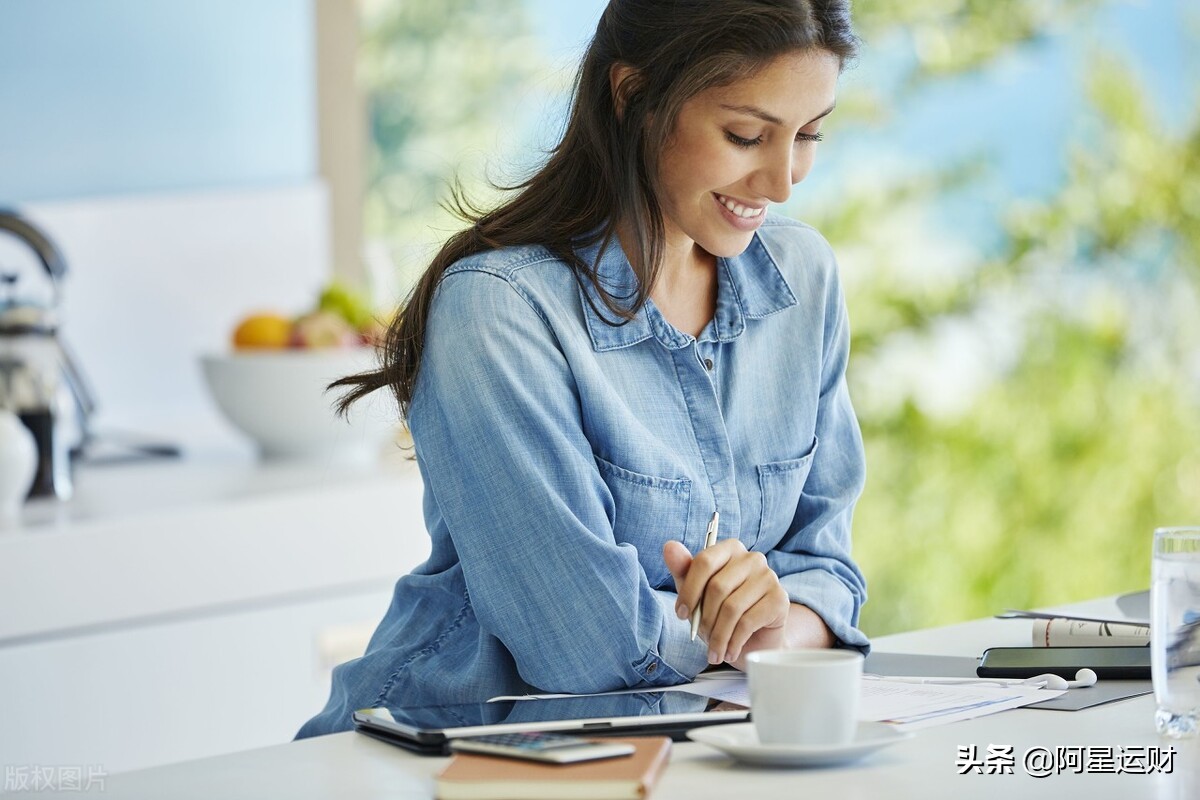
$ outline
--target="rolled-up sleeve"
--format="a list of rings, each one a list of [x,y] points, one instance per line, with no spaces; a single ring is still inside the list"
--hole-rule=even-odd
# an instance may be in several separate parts
[[[851,556],[851,525],[854,506],[862,492],[865,480],[865,455],[860,429],[848,393],[845,376],[850,346],[850,332],[844,301],[834,275],[827,298],[823,364],[816,422],[817,449],[788,534],[766,556],[792,601],[813,609],[823,620],[841,645],[869,651],[869,639],[857,628],[861,609],[866,599],[865,579]]]
[[[651,588],[632,546],[616,543],[612,530],[612,497],[598,472],[581,417],[580,404],[570,366],[545,317],[511,280],[484,270],[470,269],[448,273],[437,291],[428,326],[421,369],[409,418],[422,467],[462,566],[473,610],[483,633],[496,637],[512,654],[523,681],[544,691],[578,693],[684,682],[703,666],[703,650],[682,647],[687,623],[673,616],[674,597]]]

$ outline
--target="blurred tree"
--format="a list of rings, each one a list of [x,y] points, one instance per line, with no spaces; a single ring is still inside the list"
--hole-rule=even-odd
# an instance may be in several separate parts
[[[447,197],[448,182],[458,175],[475,198],[488,202],[490,186],[484,176],[485,156],[506,149],[496,139],[506,128],[515,99],[523,95],[538,69],[538,45],[531,35],[524,0],[361,0],[362,39],[361,78],[368,95],[370,134],[368,182],[364,214],[367,240],[383,244],[403,267],[402,283],[413,279],[432,248],[460,225],[438,204]]]
[[[1200,520],[1200,115],[1176,136],[1152,112],[1132,70],[1109,55],[1093,54],[1085,90],[1092,110],[1080,126],[1064,183],[1052,197],[1038,201],[1009,199],[997,252],[986,257],[980,248],[948,253],[951,264],[925,276],[903,261],[938,250],[928,220],[940,199],[985,175],[978,160],[859,189],[805,217],[826,233],[855,273],[848,278],[855,342],[850,376],[868,448],[869,485],[856,517],[856,547],[873,596],[862,624],[872,635],[1148,586],[1149,533],[1155,526]],[[952,52],[980,57],[929,61],[906,85],[913,91],[951,71],[986,68],[988,60],[1039,35],[1038,25],[991,25],[994,8],[1024,8],[1029,20],[1045,20],[1025,4],[963,2],[943,30]],[[922,10],[946,4],[864,4],[870,26],[926,25]],[[1057,4],[1063,15],[1085,12],[1087,2]],[[926,224],[917,235],[900,233],[915,217]]]
[[[1040,39],[1065,29],[1083,13],[1091,11],[1109,0],[859,0],[853,7],[856,27],[868,41],[876,41],[899,36],[910,40],[917,64],[908,78],[915,87],[928,79],[961,73],[984,67],[1016,46]]]

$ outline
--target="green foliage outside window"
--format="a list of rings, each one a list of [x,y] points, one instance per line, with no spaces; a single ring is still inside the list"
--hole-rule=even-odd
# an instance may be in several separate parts
[[[526,94],[534,83],[546,80],[539,72],[538,45],[530,30],[522,0],[360,0],[362,37],[359,73],[367,92],[370,137],[364,215],[367,240],[384,243],[405,272],[401,282],[412,282],[432,253],[431,249],[460,226],[456,219],[438,205],[446,198],[448,182],[458,177],[481,204],[494,197],[486,173],[491,158],[513,145],[502,138],[516,99]]]
[[[958,164],[855,194],[808,217],[841,250],[869,254],[853,260],[863,273],[847,277],[855,340],[850,378],[868,449],[868,486],[855,518],[856,553],[868,577],[871,599],[864,612],[863,627],[872,635],[1148,587],[1150,534],[1155,526],[1200,522],[1200,114],[1194,114],[1178,134],[1157,117],[1130,65],[1096,46],[1083,87],[1091,111],[1074,138],[1062,186],[1046,200],[1006,199],[994,208],[1002,235],[998,246],[961,255],[933,281],[890,272],[897,243],[877,221],[934,205],[940,195],[982,179],[978,163]],[[936,35],[944,47],[927,48],[907,81],[910,88],[976,69],[1051,30],[1064,30],[1105,2],[1062,2],[861,2],[867,37],[905,32],[916,41]],[[949,341],[981,338],[990,345],[973,349],[985,378],[971,391],[969,404],[888,391],[884,383],[898,373],[892,362],[913,363]]]

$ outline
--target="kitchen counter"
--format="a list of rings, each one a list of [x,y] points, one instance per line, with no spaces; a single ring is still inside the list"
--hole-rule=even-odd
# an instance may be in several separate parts
[[[27,504],[19,526],[0,530],[0,730],[1,764],[102,764],[111,772],[284,741],[325,700],[331,666],[361,653],[367,635],[386,607],[394,581],[426,558],[430,550],[421,515],[422,485],[416,465],[399,449],[372,465],[262,463],[237,452],[118,465],[80,466],[71,502],[39,500]]]
[[[39,499],[27,504],[21,527],[0,531],[0,592],[11,601],[0,604],[0,645],[76,631],[82,628],[180,612],[196,606],[257,601],[290,593],[394,581],[398,574],[426,556],[429,549],[420,520],[422,483],[414,463],[399,449],[375,465],[336,466],[323,463],[263,463],[236,455],[210,455],[198,460],[165,460],[79,469],[75,498],[66,503]],[[330,551],[301,546],[314,531],[331,534]]]

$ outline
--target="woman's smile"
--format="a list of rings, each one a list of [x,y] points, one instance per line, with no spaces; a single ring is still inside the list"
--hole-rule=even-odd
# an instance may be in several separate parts
[[[760,226],[765,218],[766,205],[749,205],[727,196],[717,193],[713,193],[721,213],[728,222],[740,231],[754,231]]]

